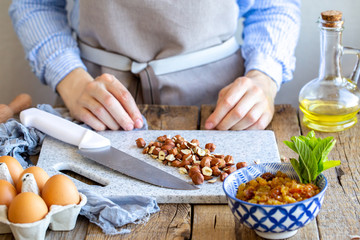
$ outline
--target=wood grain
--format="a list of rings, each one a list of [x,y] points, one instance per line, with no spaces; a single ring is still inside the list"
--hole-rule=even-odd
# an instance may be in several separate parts
[[[147,120],[149,128],[149,130],[197,130],[198,128],[199,109],[195,106],[174,106],[152,105],[142,105],[138,107]]]
[[[317,137],[325,138],[332,135],[337,142],[334,148],[329,155],[329,160],[341,160],[341,164],[339,167],[328,169],[324,173],[328,181],[328,187],[322,207],[317,219],[321,239],[350,239],[354,235],[360,235],[360,153],[359,145],[360,141],[360,126],[358,122],[354,127],[341,132],[333,133],[315,132]],[[310,130],[301,123],[302,132],[305,136]],[[304,116],[300,114],[301,120]]]
[[[46,238],[44,239],[50,240],[54,240],[73,239],[85,239],[87,233],[87,229],[89,224],[89,221],[84,217],[79,215],[78,219],[77,220],[76,225],[74,229],[70,231],[52,231],[48,229],[47,233],[46,234]]]
[[[191,208],[186,204],[161,204],[160,207],[160,212],[152,215],[148,223],[136,225],[137,224],[130,224],[120,229],[127,229],[131,230],[131,233],[122,235],[113,235],[115,236],[104,235],[99,227],[93,224],[90,225],[86,239],[87,240],[111,240],[120,239],[118,240],[127,239],[150,239],[148,240],[157,239],[190,239],[190,214]]]
[[[234,217],[228,205],[194,205],[194,213],[192,235],[192,239],[210,239],[235,240],[236,238],[235,224]]]
[[[12,234],[10,233],[8,234],[0,234],[0,240],[13,240],[14,238]]]

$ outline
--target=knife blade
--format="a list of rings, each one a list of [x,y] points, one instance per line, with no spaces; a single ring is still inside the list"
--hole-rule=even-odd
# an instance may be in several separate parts
[[[33,127],[59,140],[72,145],[78,146],[78,153],[85,157],[105,166],[117,171],[123,174],[151,184],[166,188],[185,190],[195,190],[199,188],[164,171],[153,166],[111,146],[110,140],[99,134],[65,119],[35,108],[30,108],[20,112],[20,121],[27,127]]]

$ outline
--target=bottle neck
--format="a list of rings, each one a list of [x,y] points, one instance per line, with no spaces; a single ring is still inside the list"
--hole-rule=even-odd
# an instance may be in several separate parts
[[[340,61],[342,53],[342,29],[336,28],[330,28],[320,27],[320,62],[319,75],[319,79],[326,80],[335,80],[342,81],[341,76],[341,66]]]

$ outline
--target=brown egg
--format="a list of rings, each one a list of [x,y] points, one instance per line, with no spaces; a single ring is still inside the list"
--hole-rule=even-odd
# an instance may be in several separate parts
[[[46,204],[42,198],[38,195],[34,193],[30,192],[25,192],[19,194],[14,198],[9,207],[8,212],[8,220],[13,223],[30,223],[38,221],[42,219],[46,216],[48,212],[48,208]]]
[[[20,175],[23,171],[23,167],[21,165],[14,157],[8,156],[1,156],[0,158],[0,162],[2,162],[6,163],[15,186],[16,186],[18,180]]]
[[[28,173],[32,173],[33,174],[39,189],[39,190],[41,194],[42,189],[46,182],[49,178],[49,176],[46,172],[46,171],[41,168],[36,166],[32,166],[24,170],[20,176],[16,185],[16,189],[19,194],[21,191],[22,186],[22,182],[21,180],[24,174]]]
[[[59,205],[63,206],[73,204],[78,204],[80,201],[80,196],[78,191],[75,185],[70,178],[64,175],[58,174],[60,175],[55,175],[50,178],[45,184],[42,190],[42,197],[46,203],[49,209],[51,205]]]
[[[4,180],[0,180],[0,205],[7,205],[8,208],[10,204],[15,197],[17,193],[15,188],[12,184],[7,181]]]

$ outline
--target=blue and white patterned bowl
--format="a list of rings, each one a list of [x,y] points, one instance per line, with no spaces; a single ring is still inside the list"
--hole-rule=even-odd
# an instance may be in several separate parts
[[[223,189],[227,197],[229,207],[237,219],[246,226],[254,230],[259,236],[270,239],[279,239],[288,238],[296,234],[297,230],[307,224],[315,218],[319,212],[323,201],[325,192],[327,188],[327,180],[323,174],[319,175],[315,183],[321,190],[320,193],[313,197],[303,201],[284,205],[265,205],[255,204],[240,200],[236,198],[237,190],[240,184],[245,183],[261,175],[267,171],[274,174],[278,171],[285,173],[291,178],[298,180],[298,176],[290,163],[263,163],[261,164],[253,165],[237,170],[228,176],[223,183]]]

